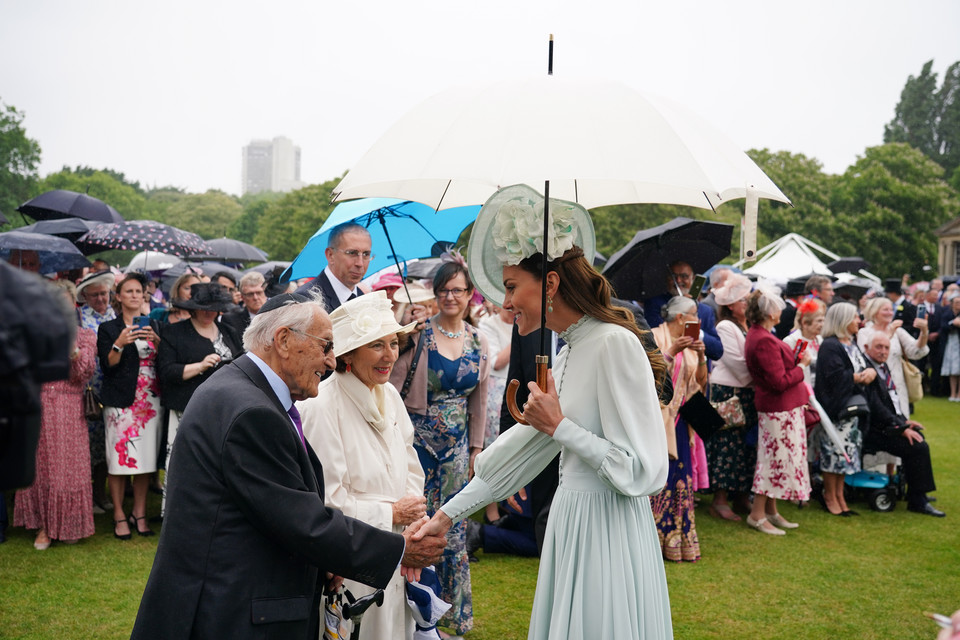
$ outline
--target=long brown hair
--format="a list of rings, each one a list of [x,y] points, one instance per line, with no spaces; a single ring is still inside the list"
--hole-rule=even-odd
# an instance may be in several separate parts
[[[608,280],[596,271],[585,258],[581,248],[574,246],[557,259],[547,264],[547,271],[557,272],[559,279],[558,295],[569,305],[576,310],[600,321],[618,325],[632,332],[644,346],[648,356],[658,390],[660,389],[667,372],[666,363],[659,349],[649,349],[643,335],[652,333],[638,328],[634,315],[629,309],[611,304],[612,288]],[[534,276],[538,282],[542,280],[542,254],[537,253],[521,261],[518,266]]]

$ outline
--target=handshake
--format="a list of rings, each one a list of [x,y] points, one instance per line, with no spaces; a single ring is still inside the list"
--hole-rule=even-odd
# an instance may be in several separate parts
[[[442,511],[438,510],[431,520],[425,516],[406,527],[402,534],[405,540],[405,548],[403,557],[401,561],[401,573],[409,582],[418,581],[420,576],[420,569],[438,563],[447,545],[446,534],[452,524],[452,520]]]

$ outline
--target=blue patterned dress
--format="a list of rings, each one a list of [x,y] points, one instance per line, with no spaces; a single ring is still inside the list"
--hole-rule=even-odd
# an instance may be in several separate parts
[[[465,325],[464,352],[458,360],[449,360],[438,352],[431,321],[427,322],[423,335],[427,367],[427,395],[428,407],[426,415],[409,414],[415,430],[414,444],[425,474],[426,509],[429,516],[467,484],[469,471],[468,397],[478,384],[482,352],[479,334],[469,325]],[[465,542],[466,528],[462,521],[451,527],[447,535],[448,545],[436,570],[443,589],[440,597],[453,605],[441,621],[439,626],[450,626],[460,635],[473,627],[470,574]]]

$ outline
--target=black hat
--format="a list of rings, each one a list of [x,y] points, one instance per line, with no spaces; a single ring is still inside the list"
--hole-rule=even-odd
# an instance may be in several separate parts
[[[901,279],[895,278],[887,278],[885,282],[884,292],[888,294],[902,294],[903,287]]]
[[[804,295],[805,289],[806,278],[801,279],[792,279],[787,281],[784,294],[785,297],[790,298]]]
[[[191,298],[184,300],[177,300],[175,306],[184,309],[224,312],[232,310],[234,306],[232,297],[221,284],[209,283],[197,283],[190,286]]]
[[[258,312],[259,315],[275,310],[291,302],[296,303],[310,302],[310,298],[301,294],[293,293],[283,293],[269,298],[262,306]]]

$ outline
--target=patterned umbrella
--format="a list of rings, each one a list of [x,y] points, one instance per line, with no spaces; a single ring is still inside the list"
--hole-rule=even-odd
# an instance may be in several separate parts
[[[81,237],[76,243],[83,252],[89,254],[108,249],[131,250],[151,250],[179,256],[196,255],[213,255],[205,241],[197,235],[168,225],[148,220],[135,220],[101,225]]]
[[[22,204],[17,210],[26,215],[38,220],[43,220],[67,218],[78,218],[106,222],[122,222],[124,219],[114,208],[91,196],[68,190],[54,190],[42,194]]]

